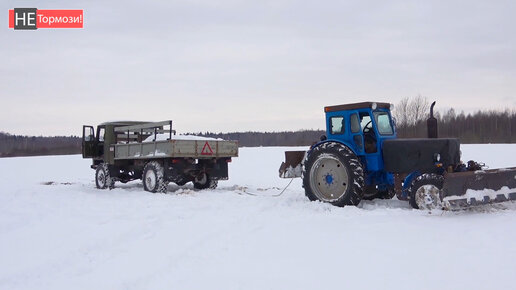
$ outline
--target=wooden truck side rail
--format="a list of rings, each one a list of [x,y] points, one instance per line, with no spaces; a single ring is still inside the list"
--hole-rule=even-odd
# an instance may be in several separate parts
[[[130,159],[142,159],[165,158],[194,158],[199,159],[229,157],[238,157],[238,141],[208,140],[175,140],[167,140],[148,142],[139,142],[124,144],[114,144],[115,160]]]
[[[194,158],[199,159],[229,157],[238,157],[238,141],[228,141],[202,137],[195,137],[175,136],[176,131],[172,129],[172,120],[126,126],[114,127],[115,139],[115,144],[110,145],[110,151],[114,153],[114,160],[141,159],[170,158]]]

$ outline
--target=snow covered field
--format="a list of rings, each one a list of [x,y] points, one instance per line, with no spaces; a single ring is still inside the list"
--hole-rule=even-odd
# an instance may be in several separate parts
[[[277,177],[285,148],[241,148],[239,157],[230,162],[230,181],[220,182],[217,190],[194,191],[190,183],[181,188],[170,184],[168,194],[153,194],[144,191],[140,181],[118,186],[113,190],[96,190],[94,184],[94,171],[88,167],[92,161],[76,156],[64,156],[9,158],[0,159],[0,289],[332,289],[508,289],[516,287],[516,203],[508,203],[466,211],[430,213],[411,209],[407,202],[397,200],[362,202],[359,207],[339,208],[316,202],[310,202],[305,198],[300,179],[296,179],[281,197],[273,197],[290,182]],[[463,160],[473,159],[484,162],[492,168],[516,166],[516,144],[506,145],[462,145]]]

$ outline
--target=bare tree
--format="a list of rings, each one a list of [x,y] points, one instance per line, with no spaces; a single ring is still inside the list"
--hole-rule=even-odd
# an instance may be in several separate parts
[[[409,124],[413,125],[419,122],[419,121],[423,121],[427,119],[429,110],[429,103],[426,97],[424,97],[420,95],[419,95],[414,98],[411,101],[409,105],[409,111],[410,115]]]
[[[400,127],[414,126],[416,124],[420,121],[424,121],[427,117],[429,109],[429,103],[426,97],[419,95],[413,98],[405,97],[397,104],[393,113],[397,121],[397,125]]]
[[[405,127],[409,125],[408,122],[409,108],[410,100],[408,97],[404,97],[395,107],[395,109],[393,112],[394,117],[396,118],[397,126],[400,127]]]

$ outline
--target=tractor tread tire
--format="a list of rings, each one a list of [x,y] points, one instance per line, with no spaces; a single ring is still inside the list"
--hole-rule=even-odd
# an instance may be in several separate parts
[[[421,175],[414,179],[408,189],[409,203],[414,209],[420,209],[416,202],[416,199],[415,195],[417,191],[421,186],[428,185],[433,185],[440,189],[442,189],[444,181],[444,176],[432,173],[426,173]]]
[[[312,190],[310,183],[310,171],[316,160],[323,154],[329,154],[338,159],[342,162],[348,171],[349,185],[346,190],[346,191],[338,200],[330,202],[332,204],[336,206],[342,207],[347,205],[351,205],[355,206],[359,204],[363,197],[364,183],[364,172],[362,164],[357,156],[346,146],[342,144],[334,142],[326,142],[312,149],[303,162],[305,166],[303,167],[302,176],[305,193],[309,200],[316,201],[319,199]]]

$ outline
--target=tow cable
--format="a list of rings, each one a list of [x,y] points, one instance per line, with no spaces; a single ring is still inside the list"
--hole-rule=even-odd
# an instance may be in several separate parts
[[[249,192],[248,193],[247,188],[243,188],[241,191],[246,194],[251,196],[264,197],[277,197],[281,196],[290,185],[294,179],[295,178],[291,178],[290,182],[287,184],[279,194],[267,195],[263,195],[255,193]]]

